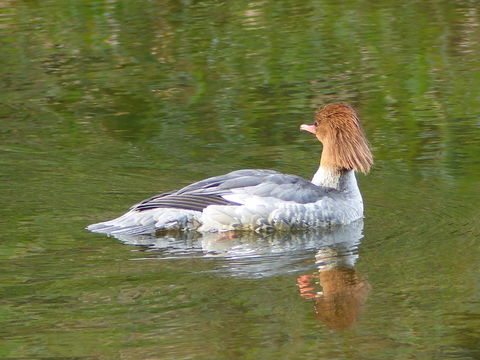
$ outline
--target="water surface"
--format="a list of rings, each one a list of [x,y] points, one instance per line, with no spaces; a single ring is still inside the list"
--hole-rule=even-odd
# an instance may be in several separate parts
[[[480,5],[471,1],[277,1],[237,2],[215,1],[157,1],[86,0],[81,2],[49,1],[6,1],[0,5],[0,203],[0,320],[0,358],[182,359],[480,359],[479,217],[480,183]],[[316,106],[333,101],[347,101],[358,109],[377,161],[371,175],[358,177],[367,210],[364,221],[345,228],[305,233],[253,235],[171,234],[158,238],[114,239],[84,231],[85,225],[118,216],[134,203],[159,192],[174,189],[196,180],[242,168],[269,168],[310,178],[317,167],[321,148],[309,134],[298,132],[299,124],[310,121]]]

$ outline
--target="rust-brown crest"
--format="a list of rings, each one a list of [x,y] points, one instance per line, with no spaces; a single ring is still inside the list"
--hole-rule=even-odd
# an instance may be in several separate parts
[[[322,154],[321,165],[327,167],[333,167],[341,169],[352,170],[368,173],[373,163],[373,157],[356,112],[352,107],[346,104],[335,103],[326,105],[318,109],[315,114],[316,134],[317,138],[321,141],[324,147]]]

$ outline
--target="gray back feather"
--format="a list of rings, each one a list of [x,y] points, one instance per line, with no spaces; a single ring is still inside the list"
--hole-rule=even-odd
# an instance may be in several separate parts
[[[307,180],[294,175],[283,174],[272,170],[254,169],[246,169],[231,172],[227,174],[210,178],[196,182],[176,191],[167,192],[147,199],[133,206],[132,209],[140,211],[162,207],[172,207],[199,211],[210,205],[240,205],[237,203],[226,200],[221,196],[236,193],[262,197],[270,197],[284,201],[291,201],[302,204],[315,202],[321,198],[336,190],[331,188],[319,187]]]

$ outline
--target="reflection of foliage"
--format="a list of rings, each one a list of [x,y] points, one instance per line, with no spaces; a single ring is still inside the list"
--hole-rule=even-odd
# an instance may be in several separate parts
[[[183,132],[190,147],[201,147],[203,143],[231,143],[232,151],[242,144],[250,146],[283,144],[296,135],[296,125],[312,115],[309,107],[332,100],[350,101],[360,108],[380,160],[397,159],[411,167],[459,169],[473,171],[463,163],[479,157],[478,139],[467,141],[478,128],[480,74],[478,70],[480,59],[478,13],[476,8],[463,3],[429,1],[405,6],[395,1],[380,6],[367,1],[347,3],[309,1],[244,3],[218,1],[183,3],[168,1],[105,1],[41,5],[37,3],[17,4],[10,12],[11,21],[3,25],[11,33],[2,41],[10,49],[2,54],[4,87],[7,93],[2,101],[15,104],[27,102],[67,118],[89,122],[97,129],[97,120],[115,136],[137,141],[153,141],[158,144],[154,150],[162,152],[164,148],[184,150],[177,139]]]

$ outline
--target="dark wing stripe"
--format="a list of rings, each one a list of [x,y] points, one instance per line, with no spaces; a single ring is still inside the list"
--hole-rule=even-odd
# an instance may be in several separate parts
[[[138,204],[133,209],[137,211],[142,211],[160,208],[175,208],[189,210],[201,211],[209,205],[240,205],[237,203],[231,202],[224,199],[218,195],[173,195],[167,194],[160,197],[154,197],[149,199],[149,201],[144,201]]]
[[[137,209],[140,206],[144,204],[147,204],[161,198],[167,197],[168,196],[175,192],[176,191],[169,191],[171,192],[167,192],[157,195],[153,196],[142,201],[130,207],[130,211],[131,210]]]

